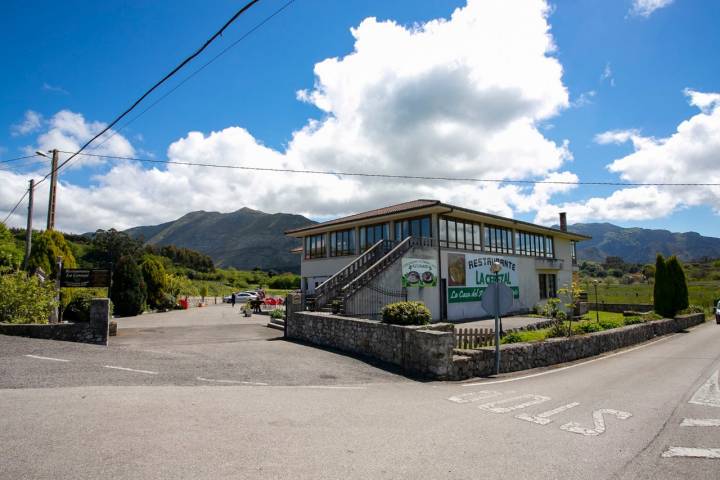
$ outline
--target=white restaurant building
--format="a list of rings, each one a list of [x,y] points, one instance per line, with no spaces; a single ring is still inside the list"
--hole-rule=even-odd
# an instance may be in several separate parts
[[[513,311],[526,312],[556,294],[558,288],[570,284],[576,265],[576,243],[590,238],[567,231],[565,215],[560,213],[560,228],[556,229],[485,213],[432,200],[415,200],[288,231],[287,235],[302,239],[301,286],[304,296],[314,302],[317,308],[328,308],[333,303],[347,315],[377,318],[383,305],[402,300],[421,300],[431,310],[434,320],[463,320],[488,316],[480,304],[486,285],[494,281],[489,267],[495,260],[501,263],[500,281],[509,285],[514,293]]]

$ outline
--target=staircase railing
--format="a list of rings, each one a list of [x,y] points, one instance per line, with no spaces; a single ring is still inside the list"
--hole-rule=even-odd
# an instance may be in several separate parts
[[[406,238],[376,262],[355,278],[342,287],[343,300],[346,301],[358,291],[388,267],[403,256],[406,252],[415,247],[432,247],[436,246],[434,239],[426,237],[411,237]]]
[[[386,255],[398,243],[392,240],[380,240],[344,268],[316,287],[315,291],[316,297],[315,302],[316,308],[320,308],[324,306],[331,300],[341,294],[341,288],[363,273],[369,267],[375,263],[380,258]]]

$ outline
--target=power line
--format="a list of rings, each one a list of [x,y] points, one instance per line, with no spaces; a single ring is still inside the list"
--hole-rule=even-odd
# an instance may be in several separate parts
[[[25,192],[20,199],[13,208],[8,214],[5,218],[2,223],[6,224],[8,220],[17,209],[21,203],[29,193],[29,189],[25,191]]]
[[[46,180],[52,173],[56,172],[69,162],[80,153],[95,140],[104,134],[129,113],[151,93],[207,48],[210,44],[226,30],[228,26],[236,20],[240,16],[261,0],[251,0],[239,10],[214,34],[198,49],[185,59],[142,95],[128,108],[118,116],[99,133],[86,142],[78,151],[73,153],[69,158],[64,161],[55,169],[38,182],[36,186]]]
[[[5,160],[0,160],[0,164],[13,162],[16,161],[22,160],[35,157],[40,155],[34,154],[31,155],[23,156]]]
[[[237,45],[279,14],[297,0],[290,0],[254,26],[248,31],[205,63],[182,80],[176,85],[161,96],[116,130],[113,130],[109,136],[91,150],[96,150],[139,118],[167,97],[173,93],[188,81]]]
[[[336,176],[349,176],[379,178],[462,182],[528,184],[532,185],[539,184],[588,186],[707,186],[715,187],[720,185],[720,183],[695,183],[687,182],[681,183],[659,182],[623,182],[601,181],[574,181],[552,180],[523,180],[480,178],[470,178],[390,174],[313,170],[263,167],[221,164],[215,164],[192,162],[187,162],[130,157],[83,153],[80,155],[103,158],[133,161],[147,163],[181,165],[214,168],[271,172],[288,173],[316,174]]]

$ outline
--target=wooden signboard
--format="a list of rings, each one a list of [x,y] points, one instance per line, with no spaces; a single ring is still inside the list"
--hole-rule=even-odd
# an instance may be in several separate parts
[[[61,287],[83,288],[102,287],[109,287],[111,277],[110,270],[104,269],[63,269],[61,276]]]

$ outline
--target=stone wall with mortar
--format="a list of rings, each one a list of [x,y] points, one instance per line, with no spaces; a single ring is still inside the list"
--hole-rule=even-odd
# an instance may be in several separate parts
[[[655,305],[649,304],[638,304],[608,303],[601,302],[597,304],[597,310],[602,311],[616,313],[621,313],[625,311],[646,312],[653,311]],[[581,308],[587,308],[587,310],[596,310],[596,303],[589,301],[591,302],[582,302],[579,304]]]
[[[663,319],[585,335],[580,335],[569,338],[555,338],[540,342],[507,344],[501,346],[501,373],[513,372],[568,362],[597,355],[613,350],[644,342],[658,336],[674,333],[705,322],[704,314],[691,314],[677,317],[673,319]],[[491,375],[494,367],[494,347],[475,350],[454,350],[458,355],[454,364],[453,378],[460,379]]]
[[[452,372],[452,361],[455,338],[453,325],[440,323],[424,326],[403,326],[386,324],[379,321],[344,317],[321,312],[296,312],[288,316],[286,323],[286,337],[314,344],[368,357],[396,365],[410,373],[437,378],[448,378]]]
[[[0,323],[0,334],[5,335],[76,342],[103,345],[107,345],[109,329],[109,299],[93,299],[90,308],[90,318],[88,322],[49,324],[10,324]]]

